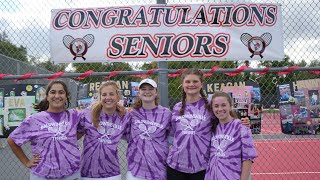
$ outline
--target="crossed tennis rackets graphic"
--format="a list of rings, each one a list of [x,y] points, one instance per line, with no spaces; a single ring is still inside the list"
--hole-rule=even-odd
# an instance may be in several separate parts
[[[67,129],[67,125],[65,124],[60,123],[56,126],[52,126],[48,127],[48,131],[52,133],[55,133],[54,137],[63,136],[64,136],[64,133]]]
[[[103,126],[99,126],[97,130],[99,133],[99,134],[103,135],[99,138],[105,138],[109,140],[110,140],[111,137],[115,131],[115,129],[113,128],[108,128]]]
[[[141,139],[142,138],[150,138],[151,136],[150,134],[154,133],[157,129],[156,126],[150,125],[152,126],[146,126],[146,125],[142,123],[138,125],[139,130],[142,131],[142,134],[140,134]]]
[[[88,48],[89,48],[93,45],[94,41],[94,37],[92,34],[88,34],[81,38],[74,38],[70,35],[65,35],[63,38],[63,43],[65,46],[65,47],[69,49],[71,53],[74,57],[73,60],[74,60],[78,57],[82,57],[83,61],[87,59],[83,56],[87,53]]]
[[[258,36],[252,36],[248,33],[243,33],[240,38],[241,42],[246,46],[248,47],[248,50],[253,54],[250,56],[251,58],[255,55],[259,55],[262,59],[263,57],[262,53],[264,52],[266,47],[270,44],[272,40],[272,36],[271,34],[267,32],[268,33],[263,33],[260,37]]]
[[[183,126],[185,127],[184,130],[185,131],[193,131],[195,126],[197,126],[199,124],[199,120],[197,119],[193,119],[190,121],[189,121],[186,119],[181,119],[180,121]]]
[[[227,145],[228,144],[226,139],[221,139],[221,141],[219,144],[218,139],[214,139],[212,145],[213,143],[213,145],[217,150],[216,154],[222,156],[224,156],[225,148]]]

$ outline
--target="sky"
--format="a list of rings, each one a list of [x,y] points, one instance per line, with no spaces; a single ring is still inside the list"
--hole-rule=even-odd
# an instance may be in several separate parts
[[[146,4],[156,4],[156,0],[106,0],[0,0],[0,32],[4,31],[8,34],[10,41],[19,46],[21,45],[27,47],[28,55],[38,57],[43,60],[50,59],[49,44],[49,33],[51,14],[51,9],[76,8],[98,7],[121,6],[128,6]],[[280,3],[282,8],[283,25],[285,53],[293,60],[299,62],[303,59],[309,63],[316,59],[320,60],[320,21],[317,20],[320,18],[320,5],[319,0],[244,0],[209,0],[205,1],[199,0],[182,0],[178,1],[172,0],[168,0],[168,4],[180,4],[225,3],[247,2],[260,3]]]

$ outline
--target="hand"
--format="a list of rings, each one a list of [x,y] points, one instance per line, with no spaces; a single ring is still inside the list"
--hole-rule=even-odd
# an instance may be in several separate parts
[[[41,158],[39,154],[35,154],[37,155],[33,155],[33,157],[24,165],[28,168],[30,168],[38,165],[38,164],[41,160]]]
[[[241,118],[241,123],[245,126],[250,128],[250,119],[247,117],[243,118]]]

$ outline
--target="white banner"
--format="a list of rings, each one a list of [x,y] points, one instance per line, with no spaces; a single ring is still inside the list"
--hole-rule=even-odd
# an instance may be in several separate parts
[[[52,60],[56,63],[64,63],[75,62],[80,63],[103,62],[115,62],[124,61],[128,62],[141,61],[186,61],[255,60],[280,60],[284,58],[283,35],[281,9],[280,4],[204,4],[200,5],[157,5],[122,7],[108,7],[77,9],[58,9],[52,10],[50,33],[50,47]]]

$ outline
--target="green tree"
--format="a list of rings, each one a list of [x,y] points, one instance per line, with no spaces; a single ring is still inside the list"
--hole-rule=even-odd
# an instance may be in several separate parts
[[[302,72],[301,73],[301,74],[297,75],[297,77],[298,75],[297,80],[306,79],[310,79],[319,78],[319,75],[304,71]],[[319,67],[320,65],[320,60],[312,60],[310,64],[308,65],[305,66],[312,67]],[[304,67],[303,65],[300,66]]]
[[[43,62],[37,61],[36,65],[39,67],[41,67],[49,71],[56,72],[65,72],[66,68],[67,68],[68,64],[54,64],[49,60]]]
[[[295,73],[289,73],[285,75],[279,75],[275,73],[266,73],[265,75],[259,76],[261,77],[256,80],[260,84],[262,95],[268,95],[275,94],[277,93],[276,88],[278,84],[284,83],[291,82],[296,80],[296,76]],[[286,55],[283,61],[261,61],[258,66],[258,67],[262,68],[267,67],[274,68],[279,67],[279,68],[283,67],[298,66],[300,65],[294,62],[295,61],[290,60],[289,56]],[[254,74],[251,77],[251,79],[256,79],[258,76]]]
[[[11,42],[9,39],[7,34],[5,33],[7,32],[3,32],[1,33],[0,34],[0,54],[2,54],[9,57],[25,62],[28,62],[27,51],[27,49],[21,45],[18,47],[12,43]]]

